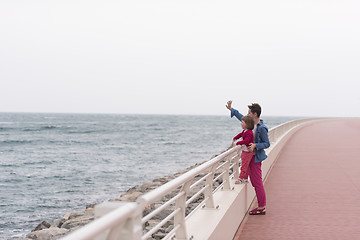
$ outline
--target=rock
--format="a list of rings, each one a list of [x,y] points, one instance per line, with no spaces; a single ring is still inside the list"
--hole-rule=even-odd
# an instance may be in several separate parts
[[[165,232],[167,233],[171,232],[174,228],[173,224],[172,226],[171,224],[170,226],[166,228]]]
[[[72,229],[80,227],[85,225],[89,223],[93,220],[94,220],[94,215],[84,215],[84,216],[73,218],[68,220],[62,224],[61,228],[70,229]]]
[[[147,210],[146,208],[143,212],[143,216],[145,216],[152,212],[153,210],[149,208]]]
[[[169,233],[167,232],[170,232],[173,228],[174,222],[175,221],[171,220],[167,222],[163,225],[163,229],[165,229],[165,232]],[[171,228],[170,231],[166,230],[169,228]]]
[[[140,186],[140,191],[144,193],[144,192],[148,192],[156,188],[156,186],[157,188],[156,183],[152,182],[147,182],[149,183],[145,183]]]
[[[158,214],[156,215],[151,219],[158,220],[162,220],[166,218],[166,217],[172,213],[172,210],[167,210],[167,209],[162,211]]]
[[[160,182],[160,185],[162,185],[169,181],[169,178],[167,177],[161,177],[163,178],[158,178],[152,181],[155,182]]]
[[[135,202],[138,197],[144,193],[142,192],[133,192],[131,193],[126,194],[119,196],[121,197],[115,200],[121,201],[134,202]]]
[[[29,233],[26,237],[31,239],[42,240],[52,240],[57,239],[63,236],[69,232],[69,231],[70,230],[61,228],[55,227],[50,227],[50,228],[37,231]]]
[[[87,208],[83,211],[86,212],[90,212],[94,211],[94,208],[89,208],[91,207]],[[95,205],[94,206],[95,208]]]
[[[64,219],[68,220],[81,217],[85,215],[85,213],[83,212],[71,212],[67,213],[64,217]]]
[[[97,204],[90,204],[86,206],[86,210],[85,211],[88,209],[94,209]]]
[[[131,188],[127,191],[128,192],[124,194],[129,194],[134,192],[138,192],[139,190],[139,186],[135,186]]]
[[[150,219],[147,223],[146,229],[149,230],[155,226],[156,226],[157,223],[158,225],[159,221],[151,220]]]
[[[10,238],[12,239],[8,239],[11,240],[33,240],[29,238]]]
[[[157,240],[163,239],[166,235],[165,231],[161,229],[160,230],[152,235],[153,238]]]
[[[62,224],[66,222],[66,219],[62,218],[55,220],[52,225],[53,226],[61,228],[61,226],[64,225]]]
[[[154,186],[158,187],[158,186],[162,185],[162,183],[158,181],[153,180],[155,181],[151,182],[155,185]]]
[[[51,224],[46,221],[44,221],[42,222],[33,229],[32,232],[41,230],[46,229],[51,227]]]
[[[67,213],[62,217],[66,220],[68,220],[72,212],[69,212]]]

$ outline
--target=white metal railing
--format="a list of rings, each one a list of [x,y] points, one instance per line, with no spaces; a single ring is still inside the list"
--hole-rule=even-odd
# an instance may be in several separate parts
[[[136,203],[128,203],[124,206],[113,211],[63,238],[63,240],[77,240],[94,239],[102,233],[102,237],[97,239],[140,239],[144,240],[151,239],[153,234],[162,231],[162,239],[172,239],[175,235],[177,239],[189,239],[185,222],[192,214],[200,208],[216,209],[217,205],[213,197],[214,193],[220,189],[225,190],[230,190],[230,179],[234,176],[239,176],[239,167],[241,163],[240,156],[240,147],[237,146],[230,149],[210,160],[157,188],[139,197]],[[269,134],[270,143],[273,144],[284,136],[288,131],[297,126],[312,119],[302,119],[288,122],[270,129]],[[157,216],[156,224],[147,228],[145,226],[149,221]],[[170,225],[171,230],[165,232],[161,229],[165,224]],[[167,211],[165,217],[159,218],[160,213]],[[149,206],[153,206],[152,211],[149,210]],[[143,210],[145,216],[141,217]],[[110,233],[104,234],[105,230]]]
[[[216,208],[213,198],[213,194],[221,187],[225,190],[230,189],[230,180],[231,176],[230,172],[234,172],[232,168],[239,165],[239,147],[234,147],[209,161],[187,172],[181,176],[163,185],[158,188],[139,197],[137,201],[139,205],[144,207],[154,203],[170,193],[175,192],[174,197],[167,200],[160,206],[161,210],[157,209],[142,219],[143,224],[155,216],[155,214],[174,203],[172,211],[169,215],[149,231],[143,235],[142,239],[144,240],[149,238],[154,233],[160,230],[162,226],[174,217],[173,229],[165,235],[163,239],[171,238],[175,234],[178,239],[187,239],[187,234],[185,222],[192,212],[196,211],[202,205],[207,208]],[[202,199],[195,208],[186,213],[186,211],[190,204],[199,199],[200,197]],[[221,182],[219,186],[213,186],[217,182]]]

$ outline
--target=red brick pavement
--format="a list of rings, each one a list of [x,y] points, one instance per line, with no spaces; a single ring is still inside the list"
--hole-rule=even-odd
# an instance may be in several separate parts
[[[295,240],[300,239],[304,240],[321,239],[360,239],[360,119],[331,119],[314,123],[300,130],[291,138],[283,149],[273,168],[265,181],[265,188],[267,196],[267,214],[262,216],[246,216],[233,240],[263,240],[288,239]]]

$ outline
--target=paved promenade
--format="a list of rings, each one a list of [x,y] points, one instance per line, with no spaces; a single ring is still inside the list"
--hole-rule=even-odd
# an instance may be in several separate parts
[[[286,239],[295,240],[300,239],[304,240],[321,239],[360,239],[360,119],[331,119],[314,123],[299,130],[288,142],[280,154],[265,182],[265,188],[267,196],[267,213],[263,216],[246,216],[234,239],[239,240],[267,240]]]

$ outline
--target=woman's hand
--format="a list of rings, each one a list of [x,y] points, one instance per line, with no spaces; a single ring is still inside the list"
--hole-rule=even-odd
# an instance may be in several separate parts
[[[256,144],[254,143],[250,143],[250,147],[249,145],[248,150],[251,152],[253,152],[256,147]]]
[[[232,106],[232,102],[230,99],[227,103],[226,108],[230,110],[230,112],[232,108],[231,104]]]

